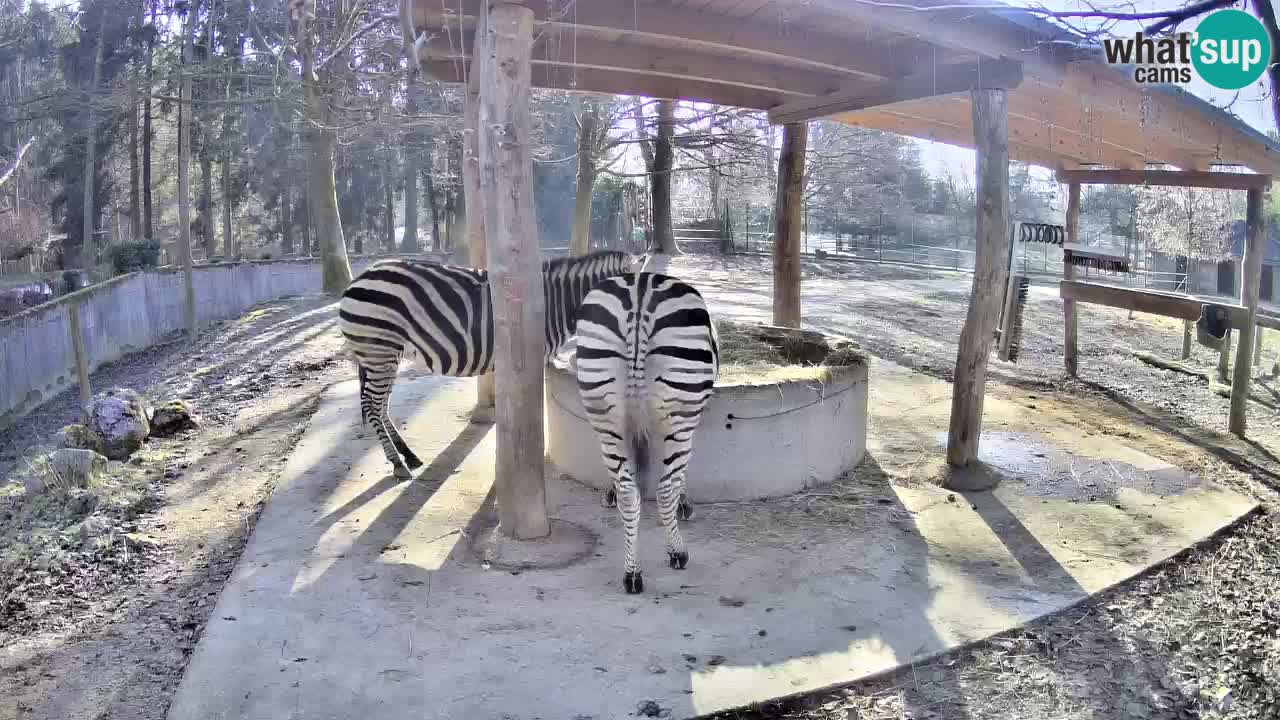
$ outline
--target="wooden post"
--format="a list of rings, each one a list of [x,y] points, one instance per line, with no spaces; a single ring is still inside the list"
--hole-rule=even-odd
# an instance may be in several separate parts
[[[1257,326],[1255,330],[1254,353],[1252,362],[1254,366],[1258,366],[1262,364],[1262,358],[1265,329],[1261,326]]]
[[[1218,361],[1217,372],[1217,378],[1220,383],[1227,383],[1230,366],[1232,329],[1228,328],[1222,342]]]
[[[1075,302],[1071,300],[1064,300],[1064,358],[1066,373],[1071,377],[1078,377],[1077,339],[1077,314]],[[1066,240],[1070,243],[1077,243],[1081,200],[1081,187],[1079,183],[1071,183],[1068,187],[1068,204],[1066,212]],[[1073,280],[1073,265],[1064,261],[1063,276],[1065,280]]]
[[[953,467],[962,468],[976,461],[981,432],[986,370],[994,329],[997,322],[1006,282],[1009,234],[1008,227],[1009,196],[1008,179],[1008,108],[1006,90],[980,89],[971,92],[976,155],[976,239],[975,266],[970,303],[960,338],[955,372],[946,461]]]
[[[68,304],[69,333],[75,361],[82,415],[86,413],[91,396],[88,359],[84,344],[80,309],[82,308],[79,301]]]
[[[523,5],[500,1],[491,5],[484,35],[478,118],[481,184],[490,281],[495,323],[495,357],[497,441],[496,488],[500,532],[515,539],[532,539],[549,535],[543,467],[544,302],[534,210],[530,147],[531,121],[529,102],[530,95],[533,10]]]
[[[801,303],[800,299],[801,269],[800,259],[805,157],[807,148],[808,128],[806,122],[784,125],[781,151],[778,162],[773,259],[774,282],[773,303],[773,322],[776,326],[799,328],[801,320]]]
[[[1241,303],[1249,310],[1250,318],[1240,332],[1232,385],[1229,428],[1232,433],[1243,438],[1246,431],[1246,412],[1251,383],[1254,335],[1257,330],[1256,321],[1260,290],[1261,269],[1266,241],[1264,206],[1266,190],[1262,187],[1254,187],[1247,191],[1246,227],[1246,239],[1242,264],[1243,273],[1241,295]]]
[[[1181,355],[1181,360],[1186,360],[1190,358],[1191,352],[1191,346],[1193,330],[1193,324],[1191,320],[1184,320],[1183,327],[1183,333]]]
[[[485,54],[473,48],[468,80],[464,95],[464,118],[462,171],[464,187],[466,221],[465,238],[469,253],[469,263],[473,268],[487,268],[487,249],[484,223],[485,201],[480,188],[480,163],[478,145],[479,88]],[[493,373],[486,373],[477,379],[477,401],[471,417],[473,422],[494,422],[495,382]],[[475,36],[479,43],[484,36],[483,25],[485,20],[482,13],[480,30]]]

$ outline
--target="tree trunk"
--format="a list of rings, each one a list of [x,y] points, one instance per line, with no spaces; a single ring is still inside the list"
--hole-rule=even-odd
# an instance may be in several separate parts
[[[136,240],[141,237],[141,217],[139,177],[139,106],[140,84],[135,67],[129,70],[129,104],[128,119],[129,141],[129,216],[130,220],[129,233],[130,240]],[[143,4],[139,2],[136,29],[140,31],[143,19]]]
[[[576,188],[574,214],[569,251],[570,256],[586,255],[589,249],[592,195],[597,176],[594,152],[598,121],[597,109],[594,102],[586,101],[580,118],[578,138]]]
[[[447,248],[441,246],[451,243],[452,238],[444,238],[441,234],[441,225],[433,177],[433,171],[431,154],[424,155],[424,170],[423,177],[425,188],[425,197],[430,214],[432,226],[432,250],[439,253]]]
[[[801,276],[800,250],[801,236],[801,215],[803,207],[805,167],[808,131],[807,123],[795,123],[784,126],[782,152],[779,159],[775,217],[776,223],[773,253],[774,286],[773,291],[773,323],[777,326],[799,328],[801,323],[801,300],[800,296]]]
[[[1064,300],[1064,364],[1069,377],[1078,377],[1077,334],[1078,321],[1075,300]],[[1067,242],[1074,244],[1080,242],[1078,237],[1081,200],[1081,186],[1077,183],[1071,183],[1068,188],[1068,202],[1065,219],[1066,225],[1065,229]],[[1063,264],[1063,276],[1065,280],[1072,280],[1074,276],[1074,267],[1068,263]]]
[[[650,241],[650,251],[671,255],[681,254],[674,238],[671,191],[674,160],[673,138],[674,132],[674,102],[669,100],[658,100],[658,113],[657,136],[654,142],[653,163],[650,173],[651,192],[652,196],[653,236]]]
[[[415,128],[408,128],[405,133],[404,142],[404,165],[403,170],[405,207],[404,230],[401,246],[402,252],[411,253],[419,252],[418,233],[418,219],[419,215],[417,178],[421,151],[420,144],[421,132]],[[419,103],[424,87],[412,65],[407,72],[405,113],[411,123],[416,121],[412,118],[418,111]]]
[[[487,244],[485,228],[485,198],[481,193],[480,151],[479,146],[480,140],[478,120],[480,103],[479,94],[479,82],[482,72],[484,53],[476,53],[470,67],[469,81],[464,93],[464,128],[459,157],[461,162],[462,192],[456,192],[452,186],[449,192],[450,200],[456,195],[461,204],[465,223],[464,235],[460,243],[454,239],[455,216],[450,215],[451,244],[459,251],[465,246],[468,263],[475,268],[487,269]],[[495,409],[495,375],[490,371],[477,379],[477,400],[472,416],[473,422],[493,421]],[[482,15],[476,37],[483,37],[487,16]],[[453,146],[448,155],[451,171],[454,158]],[[456,177],[450,172],[450,178]]]
[[[143,215],[142,235],[145,240],[152,241],[154,237],[153,228],[152,167],[151,159],[153,138],[151,113],[152,109],[153,65],[154,41],[148,41],[146,51],[143,102],[142,131],[142,211]],[[151,26],[155,26],[157,6],[152,5]]]
[[[95,54],[95,58],[87,104],[87,120],[85,130],[86,141],[85,158],[82,185],[83,191],[82,214],[82,241],[79,258],[76,267],[87,268],[96,264],[96,255],[94,237],[96,193],[96,165],[97,118],[95,109],[98,101],[96,96],[99,88],[103,58],[106,19],[105,13],[100,27]]]
[[[389,170],[384,170],[384,184],[383,251],[395,253],[394,210],[394,189],[392,183],[392,174]]]
[[[280,201],[281,214],[282,253],[291,256],[294,252],[294,242],[292,209],[292,182],[286,181],[282,189]]]
[[[223,109],[223,119],[221,132],[222,152],[220,167],[222,201],[221,205],[223,248],[223,255],[228,259],[240,257],[239,244],[234,241],[232,218],[232,156],[231,151],[234,129],[232,107],[230,103],[232,76],[229,63],[224,72],[224,100],[229,101]]]
[[[189,26],[184,29],[182,63],[184,72],[180,90],[179,120],[178,185],[179,222],[179,239],[178,248],[180,261],[183,265],[185,294],[185,318],[188,340],[194,340],[196,332],[195,302],[192,267],[193,263],[190,215],[190,162],[191,158],[192,84],[190,72],[193,61],[194,32],[202,0],[194,0],[190,9],[187,22]]]
[[[1247,190],[1246,237],[1242,258],[1241,303],[1249,310],[1249,320],[1239,332],[1239,343],[1236,355],[1229,416],[1229,428],[1232,433],[1243,438],[1246,432],[1246,413],[1252,376],[1254,337],[1259,330],[1256,321],[1260,292],[1260,281],[1263,257],[1267,243],[1266,219],[1265,214],[1266,192],[1263,188]]]
[[[351,282],[351,273],[337,200],[335,177],[336,133],[332,128],[329,110],[330,93],[336,84],[332,82],[331,70],[325,69],[318,75],[314,68],[314,51],[309,42],[303,41],[299,50],[302,58],[301,75],[303,83],[305,109],[307,117],[308,206],[320,252],[322,271],[322,287],[325,294],[336,295],[342,293]],[[298,36],[307,37],[305,18],[299,24]]]
[[[533,10],[524,6],[501,3],[491,6],[481,54],[492,57],[483,63],[479,117],[481,172],[489,246],[488,257],[493,304],[496,378],[503,391],[497,395],[496,490],[500,533],[523,540],[545,537],[550,533],[544,481],[543,389],[544,343],[544,301],[533,202],[531,162],[529,151],[531,130],[530,93]]]

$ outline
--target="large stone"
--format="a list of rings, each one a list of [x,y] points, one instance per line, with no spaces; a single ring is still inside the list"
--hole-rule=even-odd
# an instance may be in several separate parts
[[[183,400],[175,399],[161,404],[155,407],[151,419],[151,435],[157,437],[169,437],[182,431],[196,428],[198,424],[192,412],[190,405]]]
[[[52,453],[49,457],[48,471],[51,476],[51,484],[64,488],[86,488],[98,480],[107,468],[107,459],[95,451],[86,449],[64,448]]]
[[[123,460],[139,449],[150,432],[150,407],[142,396],[131,390],[116,388],[94,395],[86,409],[87,427],[102,438],[105,456],[114,460]]]
[[[62,428],[56,435],[56,442],[60,447],[67,448],[92,450],[100,454],[104,452],[103,438],[82,424],[72,424]]]

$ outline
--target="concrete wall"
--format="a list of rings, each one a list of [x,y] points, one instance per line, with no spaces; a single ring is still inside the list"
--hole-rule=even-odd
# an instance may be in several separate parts
[[[837,369],[831,381],[821,386],[808,380],[759,385],[718,385],[696,431],[685,484],[689,500],[696,503],[751,500],[786,496],[809,488],[827,485],[859,464],[865,455],[867,432],[868,368],[864,363]],[[603,490],[612,486],[596,434],[586,420],[575,377],[561,366],[546,370],[546,442],[549,459],[559,469],[584,484]],[[661,467],[661,443],[651,444],[650,469]],[[652,499],[656,481],[651,478],[645,498]]]
[[[80,303],[82,334],[90,370],[161,342],[184,329],[183,273],[176,268],[128,274],[65,296],[0,321],[0,427],[5,427],[53,396],[75,384],[75,362],[69,331],[69,308],[72,303]],[[193,273],[198,323],[202,325],[239,316],[258,303],[285,297],[320,292],[322,280],[320,264],[311,258],[197,266]],[[351,257],[353,275],[379,258],[370,256]]]

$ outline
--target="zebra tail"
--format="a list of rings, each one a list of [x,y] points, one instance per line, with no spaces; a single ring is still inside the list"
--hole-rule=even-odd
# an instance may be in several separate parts
[[[642,389],[628,387],[626,393],[625,416],[626,439],[630,444],[636,467],[636,484],[642,498],[647,497],[650,481],[650,430],[649,403]]]

